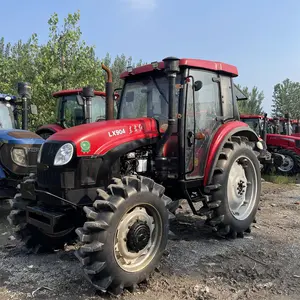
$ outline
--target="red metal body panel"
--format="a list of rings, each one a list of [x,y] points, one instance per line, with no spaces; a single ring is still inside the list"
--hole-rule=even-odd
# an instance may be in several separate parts
[[[182,66],[198,68],[215,71],[226,73],[233,77],[239,76],[238,75],[238,71],[236,67],[235,66],[220,62],[211,61],[198,59],[193,59],[183,58],[181,59],[180,60],[179,65]],[[153,71],[154,70],[152,64],[148,64],[143,66],[132,69],[134,70],[129,74],[127,71],[122,73],[119,77],[123,79],[126,77],[130,76],[130,74],[135,75]],[[159,69],[163,69],[164,68],[164,64],[163,62],[159,62]]]
[[[76,153],[78,157],[96,155],[102,155],[122,144],[135,140],[158,137],[159,135],[156,120],[149,118],[140,118],[136,119],[111,120],[85,124],[63,130],[49,137],[48,141],[54,140],[63,141],[72,141],[76,147]],[[82,152],[79,144],[83,141],[88,141],[90,144],[90,152]]]
[[[240,117],[242,119],[263,119],[263,116],[259,115],[253,115],[245,114],[241,114]]]
[[[53,93],[53,97],[57,97],[69,95],[76,94],[78,94],[82,92],[82,87],[81,89],[77,89],[63,90]],[[95,95],[102,96],[106,97],[106,93],[101,91],[94,91]]]
[[[47,125],[40,126],[36,131],[36,132],[40,132],[42,130],[49,130],[50,128],[50,131],[57,132],[58,132],[64,129],[63,127],[57,124],[45,124]]]
[[[228,134],[235,129],[239,127],[244,128],[242,127],[247,128],[248,126],[247,124],[239,121],[231,121],[233,122],[226,123],[221,126],[217,131],[214,136],[209,148],[208,153],[208,157],[207,157],[205,170],[204,177],[204,185],[206,185],[208,180],[210,171],[213,166],[215,159],[216,154],[221,146],[221,145]]]
[[[300,137],[298,136],[292,136],[276,134],[267,134],[267,146],[270,147],[278,147],[291,150],[297,153],[298,154],[300,154],[300,148],[297,148],[296,146],[296,142],[300,144]]]

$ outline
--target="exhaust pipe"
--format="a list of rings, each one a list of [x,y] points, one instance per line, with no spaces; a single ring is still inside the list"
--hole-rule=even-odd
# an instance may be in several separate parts
[[[94,90],[92,87],[88,86],[86,87],[84,87],[82,91],[82,96],[83,96],[85,100],[84,101],[84,113],[85,123],[91,123],[92,115],[92,99],[94,96]]]
[[[17,87],[19,96],[22,100],[22,129],[24,130],[28,130],[28,101],[30,101],[31,97],[31,85],[27,82],[19,82]]]
[[[295,133],[300,133],[300,127],[299,120],[297,117],[297,122],[295,130]]]
[[[113,120],[114,118],[114,107],[113,90],[112,77],[112,73],[110,69],[102,63],[101,65],[103,70],[107,73],[106,90],[105,88],[106,96],[106,120]]]
[[[265,143],[266,143],[267,129],[267,113],[264,113],[263,126],[262,138]]]
[[[176,76],[178,72],[179,74],[179,59],[175,57],[168,57],[164,59],[163,58],[164,66],[164,70],[167,75],[169,84],[169,98],[168,121],[168,127],[158,145],[158,156],[162,158],[163,151],[163,147],[165,143],[169,138],[175,129],[176,115],[175,111],[174,111],[176,95]]]
[[[291,135],[290,124],[290,114],[288,113],[286,113],[285,117],[287,121],[286,122],[286,133],[287,135]]]

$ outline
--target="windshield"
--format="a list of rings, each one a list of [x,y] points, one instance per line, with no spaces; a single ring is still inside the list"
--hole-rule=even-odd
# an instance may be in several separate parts
[[[12,106],[8,103],[4,103],[0,102],[0,129],[10,129],[15,128],[13,110]]]
[[[65,124],[67,127],[71,127],[79,125],[84,123],[84,106],[78,104],[77,99],[77,95],[71,95],[60,98],[58,109],[58,112],[62,112]],[[91,110],[92,110],[91,122],[97,122],[95,121],[105,120],[106,113],[105,112],[105,97],[101,96],[94,96],[92,99],[92,106]],[[117,110],[116,101],[114,101],[114,112],[116,118]],[[60,122],[60,115],[58,119]]]
[[[120,105],[120,111],[119,118],[122,119],[146,117],[154,117],[158,119],[160,123],[167,123],[168,117],[168,78],[163,74],[156,75],[154,76],[144,76],[127,80],[125,84]],[[177,100],[175,104],[175,111],[178,112],[178,98],[179,94],[177,89]],[[177,78],[177,83],[180,83],[180,75]]]
[[[262,133],[260,132],[263,126],[263,121],[260,119],[250,119],[246,118],[241,120],[244,122],[259,135]]]
[[[233,91],[233,93],[237,101],[239,101],[248,100],[247,94],[246,96],[245,93],[239,89],[237,85],[234,84]]]

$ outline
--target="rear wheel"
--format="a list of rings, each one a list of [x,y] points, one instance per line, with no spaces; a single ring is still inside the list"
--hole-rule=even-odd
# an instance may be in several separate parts
[[[207,216],[207,224],[213,227],[214,231],[218,232],[222,236],[235,238],[244,236],[244,232],[250,232],[251,223],[254,222],[260,199],[261,185],[261,178],[259,162],[257,158],[257,154],[253,149],[251,144],[247,142],[247,139],[239,137],[232,137],[224,146],[220,155],[213,176],[213,184],[205,189],[210,195],[200,211],[202,214]]]
[[[107,191],[98,190],[98,197],[92,208],[84,207],[88,220],[83,227],[75,230],[84,245],[75,253],[81,263],[86,276],[96,289],[109,292],[116,295],[122,293],[124,288],[133,288],[148,277],[160,261],[168,240],[169,214],[167,207],[172,200],[164,195],[164,187],[155,183],[152,179],[140,176],[126,176],[122,180],[116,179],[117,184],[108,185]]]
[[[297,174],[300,170],[300,156],[295,153],[294,151],[285,149],[281,149],[283,150],[279,150],[278,153],[284,155],[284,159],[282,164],[281,165],[276,167],[278,173],[282,174],[283,175],[292,175]]]

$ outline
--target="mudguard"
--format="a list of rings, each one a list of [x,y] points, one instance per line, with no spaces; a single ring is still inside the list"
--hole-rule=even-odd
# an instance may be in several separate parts
[[[246,137],[251,141],[255,142],[259,141],[259,137],[257,135],[246,123],[239,121],[233,121],[228,123],[223,124],[217,131],[214,136],[209,148],[208,153],[204,175],[204,185],[210,184],[212,179],[214,169],[216,165],[221,151],[224,145],[228,139],[232,136],[242,136]]]

